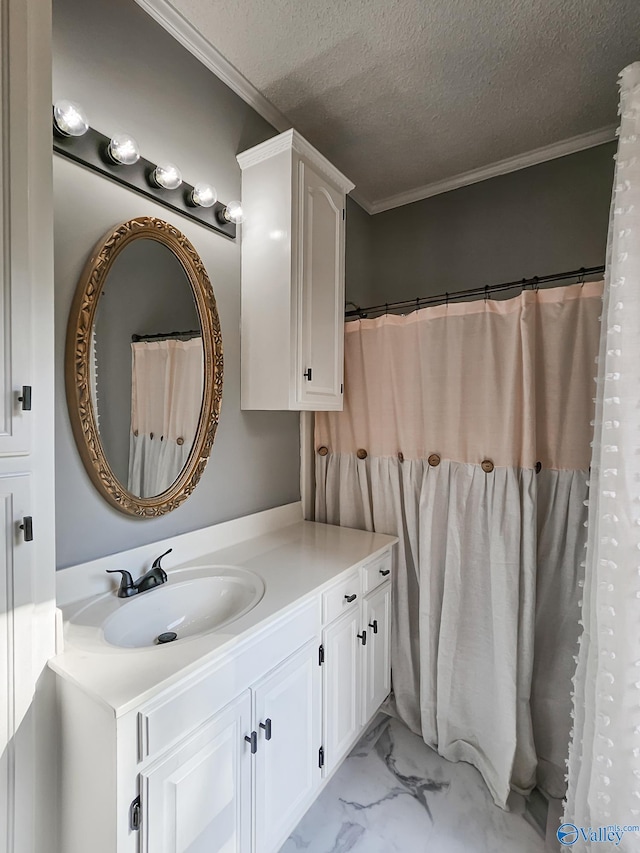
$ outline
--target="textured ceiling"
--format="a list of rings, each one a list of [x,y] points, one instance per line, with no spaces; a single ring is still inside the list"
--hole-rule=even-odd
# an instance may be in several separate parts
[[[253,84],[290,122],[357,185],[357,192],[368,204],[610,125],[616,121],[618,71],[625,65],[640,58],[640,0],[372,0],[170,0],[171,4]]]

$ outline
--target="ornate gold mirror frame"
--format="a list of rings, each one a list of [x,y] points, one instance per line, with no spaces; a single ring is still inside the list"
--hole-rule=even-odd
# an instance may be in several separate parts
[[[96,246],[81,275],[71,308],[67,330],[65,372],[67,401],[74,435],[82,460],[93,483],[109,503],[124,513],[142,518],[159,516],[175,509],[193,492],[206,466],[218,426],[223,384],[223,355],[221,331],[213,290],[202,260],[189,240],[177,229],[165,221],[152,217],[141,217],[126,221],[110,232]],[[165,492],[151,498],[141,498],[127,490],[114,474],[106,458],[99,435],[91,393],[90,368],[91,339],[99,299],[114,261],[128,244],[139,239],[154,239],[169,248],[182,266],[190,284],[200,321],[204,355],[203,401],[194,443],[187,461],[178,478]]]

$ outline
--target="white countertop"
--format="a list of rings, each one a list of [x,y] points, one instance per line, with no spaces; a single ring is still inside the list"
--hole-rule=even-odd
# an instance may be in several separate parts
[[[200,556],[173,568],[211,564],[236,566],[255,572],[265,582],[265,594],[259,603],[246,614],[225,626],[222,630],[165,645],[134,649],[125,649],[105,644],[96,628],[73,626],[73,630],[65,630],[65,649],[49,661],[50,667],[62,677],[73,682],[86,693],[113,710],[114,715],[120,716],[192,671],[215,660],[256,629],[265,627],[288,609],[319,592],[347,570],[369,559],[397,541],[395,537],[347,528],[302,521]],[[88,604],[86,599],[69,604],[62,609],[65,622]]]

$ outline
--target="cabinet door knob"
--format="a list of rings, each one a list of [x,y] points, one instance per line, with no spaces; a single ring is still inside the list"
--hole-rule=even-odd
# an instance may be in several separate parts
[[[377,620],[374,619],[372,623],[369,623],[369,626],[372,630],[374,634],[378,634],[378,625]]]
[[[346,601],[350,603],[357,599],[357,595],[356,594],[351,594],[353,595],[345,595],[344,597]]]
[[[386,577],[387,576],[389,575],[391,570],[389,569],[380,569],[379,571],[381,575]]]
[[[22,386],[22,395],[18,397],[18,401],[21,402],[21,406],[23,411],[31,411],[32,407],[32,386]]]
[[[244,740],[251,744],[251,754],[255,754],[257,751],[257,732],[252,730],[251,735],[244,736]]]
[[[361,634],[357,634],[357,637],[362,640],[362,645],[365,646],[366,644],[366,632],[364,629]]]
[[[25,542],[29,542],[33,541],[33,524],[31,516],[24,516],[22,522],[19,527],[23,532],[23,537]]]
[[[265,740],[270,741],[272,734],[272,722],[270,718],[267,718],[263,724],[262,721],[259,725],[260,728],[264,730],[265,734]]]

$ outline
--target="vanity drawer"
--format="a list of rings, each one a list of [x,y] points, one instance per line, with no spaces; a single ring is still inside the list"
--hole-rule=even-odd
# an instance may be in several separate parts
[[[356,570],[340,581],[331,588],[323,593],[322,600],[323,623],[326,624],[332,621],[350,609],[358,606],[361,595],[361,582],[359,570]]]
[[[187,679],[183,685],[166,691],[143,707],[138,714],[138,760],[142,762],[163,752],[190,734],[276,666],[312,639],[320,639],[320,611],[318,597],[300,607],[273,626],[260,632],[248,642],[224,655],[224,660],[210,669],[204,677]]]
[[[371,561],[362,567],[363,585],[363,593],[366,594],[386,581],[391,580],[392,560],[392,551],[388,550]]]

